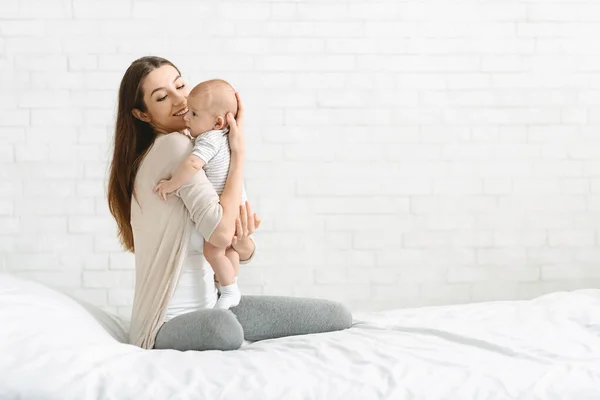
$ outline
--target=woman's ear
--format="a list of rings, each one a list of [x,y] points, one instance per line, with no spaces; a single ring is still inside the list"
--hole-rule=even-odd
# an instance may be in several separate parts
[[[222,116],[218,116],[216,119],[215,126],[214,124],[214,129],[224,129],[225,125],[226,127],[226,122],[224,118]]]
[[[134,116],[136,118],[144,122],[150,123],[151,119],[148,114],[138,109],[134,109],[133,108],[132,113]]]

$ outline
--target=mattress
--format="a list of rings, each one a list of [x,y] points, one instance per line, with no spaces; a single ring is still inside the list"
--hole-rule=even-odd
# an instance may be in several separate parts
[[[0,399],[362,399],[600,399],[600,290],[591,289],[552,293],[527,301],[501,301],[360,313],[355,313],[353,327],[343,331],[283,338],[250,343],[235,351],[182,352],[170,350],[144,350],[125,343],[125,326],[109,316],[102,317],[67,296],[37,284],[6,275],[0,276]]]

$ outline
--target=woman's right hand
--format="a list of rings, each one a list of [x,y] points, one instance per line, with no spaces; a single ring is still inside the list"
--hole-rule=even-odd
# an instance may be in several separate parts
[[[238,105],[237,118],[236,118],[229,112],[226,117],[229,125],[229,143],[232,154],[240,155],[243,156],[245,152],[244,135],[244,110],[242,101],[238,92],[235,93]]]

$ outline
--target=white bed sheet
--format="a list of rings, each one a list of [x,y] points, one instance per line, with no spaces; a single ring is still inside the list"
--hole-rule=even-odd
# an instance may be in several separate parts
[[[237,351],[182,352],[157,350],[147,351],[116,341],[114,332],[110,334],[83,308],[65,296],[16,279],[7,284],[0,284],[0,399],[339,399],[600,399],[600,290],[593,289],[549,294],[530,301],[494,302],[356,314],[353,327],[346,331],[284,338],[253,343]]]

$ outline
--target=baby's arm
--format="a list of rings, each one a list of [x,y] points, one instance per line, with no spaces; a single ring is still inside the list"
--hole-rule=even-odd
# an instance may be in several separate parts
[[[188,156],[185,161],[181,163],[170,179],[166,180],[161,180],[154,189],[165,202],[167,194],[174,192],[193,177],[205,164],[203,160],[197,156],[192,154],[193,155]]]

